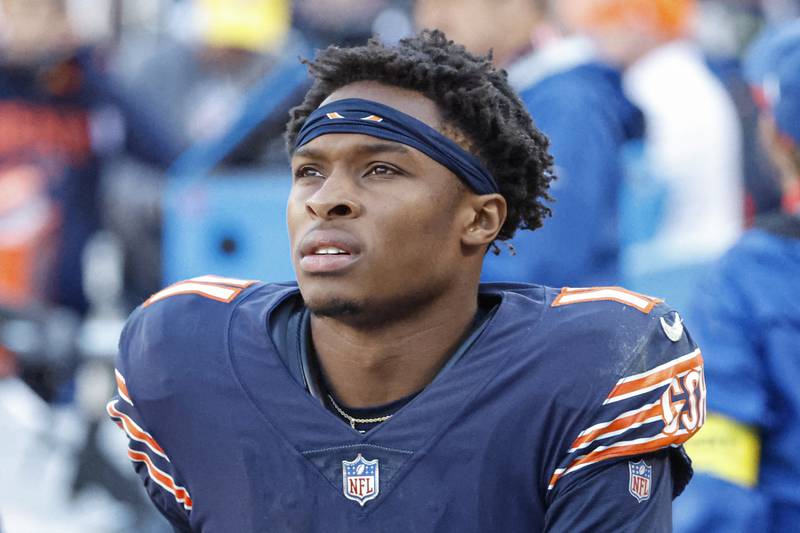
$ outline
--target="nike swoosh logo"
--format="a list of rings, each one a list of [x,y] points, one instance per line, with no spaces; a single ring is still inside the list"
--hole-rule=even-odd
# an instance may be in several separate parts
[[[678,313],[675,311],[675,320],[673,324],[669,324],[664,317],[659,318],[663,330],[668,339],[669,339],[673,342],[678,342],[682,337],[684,332],[684,328],[682,320]]]

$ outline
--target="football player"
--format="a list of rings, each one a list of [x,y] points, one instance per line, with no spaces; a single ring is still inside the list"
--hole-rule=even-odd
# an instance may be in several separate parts
[[[522,227],[536,229],[547,215],[547,189],[552,177],[546,139],[536,128],[503,73],[435,30],[388,47],[375,40],[361,47],[324,49],[309,66],[314,82],[303,103],[292,112],[287,134],[294,183],[286,211],[298,283],[265,283],[207,275],[180,282],[155,294],[133,313],[121,338],[117,377],[119,392],[106,409],[131,439],[128,453],[156,505],[179,531],[244,532],[669,531],[672,501],[692,475],[682,444],[704,423],[706,401],[701,356],[676,314],[657,299],[613,287],[555,289],[525,284],[478,284],[484,254]]]

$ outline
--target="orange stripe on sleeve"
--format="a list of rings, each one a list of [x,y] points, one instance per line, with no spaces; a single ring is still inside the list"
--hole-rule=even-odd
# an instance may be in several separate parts
[[[246,288],[258,282],[255,280],[248,280],[236,278],[232,278],[213,275],[206,275],[193,278],[187,281],[195,282],[226,285],[241,288]]]
[[[214,300],[225,303],[231,303],[243,289],[197,282],[187,281],[175,284],[156,293],[147,300],[142,307],[147,307],[160,300],[173,296],[181,294],[196,294]]]
[[[178,486],[170,475],[157,468],[153,463],[150,457],[145,453],[129,449],[128,456],[132,461],[144,463],[148,471],[149,476],[159,485],[173,495],[178,502],[182,504],[185,509],[191,510],[193,506],[192,500],[188,492],[184,487]]]
[[[647,454],[669,446],[676,447],[689,439],[694,433],[682,430],[672,435],[659,434],[655,437],[630,441],[622,441],[606,447],[599,447],[585,456],[579,457],[566,468],[556,470],[549,481],[548,490],[552,489],[562,476],[607,459]]]
[[[551,306],[556,307],[573,304],[597,301],[612,301],[632,307],[648,315],[655,306],[663,301],[663,300],[636,293],[620,287],[569,288],[565,286],[554,300]]]
[[[115,368],[115,377],[119,394],[122,399],[132,406],[134,405],[131,399],[127,388],[125,379],[119,371]]]
[[[569,451],[570,453],[578,449],[583,448],[600,438],[604,438],[621,434],[630,429],[634,429],[646,423],[662,420],[661,415],[661,405],[659,401],[647,405],[642,408],[624,413],[610,422],[595,425],[589,428],[580,434],[572,444]]]
[[[668,383],[675,377],[694,369],[702,367],[703,363],[702,355],[699,349],[696,350],[679,358],[646,372],[625,378],[619,380],[608,396],[604,403],[610,403],[641,394]]]
[[[106,409],[109,416],[119,421],[118,424],[123,429],[130,439],[142,442],[148,446],[153,452],[159,455],[168,461],[169,459],[162,448],[151,435],[139,426],[129,417],[120,411],[113,405],[116,402],[112,400],[107,405]]]
[[[230,303],[245,289],[257,283],[258,281],[210,275],[205,275],[178,282],[171,285],[155,293],[143,303],[143,307],[147,307],[156,302],[172,296],[184,294],[194,294],[225,303]]]

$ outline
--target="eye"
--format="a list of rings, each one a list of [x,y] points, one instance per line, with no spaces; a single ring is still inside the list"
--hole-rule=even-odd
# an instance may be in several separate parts
[[[394,167],[384,164],[376,164],[371,166],[365,175],[374,176],[386,176],[399,175],[403,173],[400,170]]]
[[[295,172],[294,176],[297,178],[309,177],[312,178],[323,178],[325,177],[320,171],[315,168],[311,166],[305,165],[298,168]]]

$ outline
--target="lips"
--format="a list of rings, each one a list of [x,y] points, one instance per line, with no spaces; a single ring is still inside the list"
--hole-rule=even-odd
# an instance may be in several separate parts
[[[331,273],[347,269],[359,259],[361,251],[361,247],[358,241],[349,233],[339,230],[312,230],[302,240],[299,247],[300,260],[299,265],[301,270],[306,273]]]

